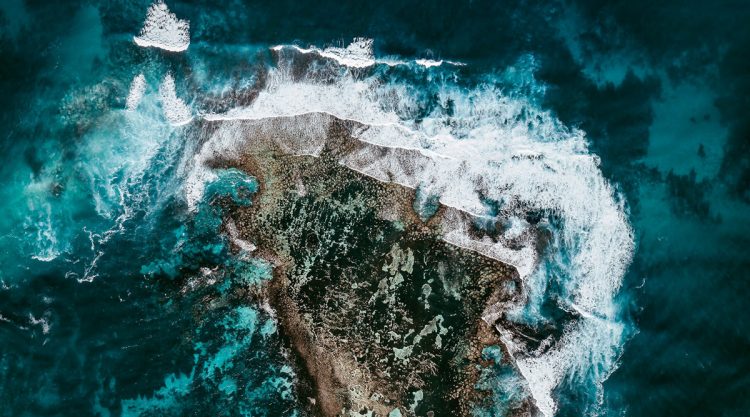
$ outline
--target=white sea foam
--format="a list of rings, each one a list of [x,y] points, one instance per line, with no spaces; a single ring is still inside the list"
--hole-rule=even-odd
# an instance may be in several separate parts
[[[169,72],[165,77],[159,88],[159,92],[161,101],[161,105],[166,119],[174,126],[179,126],[189,123],[193,118],[192,111],[188,105],[181,99],[177,97],[175,83],[173,76]]]
[[[171,12],[163,1],[158,1],[149,7],[143,27],[139,35],[134,37],[134,42],[141,47],[154,47],[174,52],[178,52],[186,50],[190,44],[189,27],[189,22],[177,18],[175,14]]]
[[[448,87],[438,90],[438,99],[443,103],[453,102],[454,113],[448,117],[438,109],[417,123],[411,119],[415,106],[407,88],[345,77],[336,83],[292,82],[280,71],[270,76],[268,86],[251,106],[208,117],[213,120],[263,120],[279,117],[292,118],[311,113],[326,114],[364,124],[351,134],[366,145],[346,155],[339,163],[379,180],[395,182],[411,188],[424,187],[439,195],[440,203],[461,210],[444,217],[444,240],[514,265],[522,280],[527,301],[510,308],[510,316],[526,316],[526,320],[543,320],[538,311],[549,280],[562,280],[564,307],[578,311],[580,319],[568,324],[562,337],[545,341],[544,351],[530,352],[507,331],[499,329],[542,414],[553,416],[557,407],[552,393],[567,377],[593,380],[601,396],[601,385],[614,368],[623,342],[623,333],[614,299],[635,247],[623,207],[600,171],[598,158],[589,152],[583,131],[567,128],[551,116],[523,100],[509,98],[493,88],[484,87],[469,91]],[[467,232],[471,219],[487,215],[486,199],[503,202],[498,217],[509,221],[511,226],[498,240],[478,239]],[[528,210],[541,211],[561,220],[553,231],[550,254],[542,263],[537,252],[536,235],[529,224],[519,220]],[[213,151],[242,147],[242,123],[229,122],[206,145]],[[201,198],[199,193],[189,196],[188,201]]]
[[[49,330],[50,330],[51,326],[48,321],[47,318],[43,317],[38,319],[34,317],[30,312],[28,316],[30,324],[34,326],[39,325],[42,329],[43,334],[48,334]]]
[[[414,61],[417,64],[427,68],[436,67],[442,66],[442,65],[446,64],[454,66],[465,66],[466,64],[458,61],[442,60],[422,59],[418,59]]]
[[[435,67],[439,67],[445,65],[449,65],[459,67],[467,66],[464,62],[448,60],[439,59],[441,60],[423,59],[416,59],[414,62],[418,65],[428,68]]]
[[[145,92],[146,87],[146,83],[145,76],[141,73],[136,75],[132,81],[130,87],[126,102],[126,108],[131,111],[135,110],[137,108],[141,101]]]
[[[420,65],[424,66],[425,67],[434,67],[439,66],[443,64],[443,60],[434,61],[436,60],[422,59],[417,59],[415,62]]]

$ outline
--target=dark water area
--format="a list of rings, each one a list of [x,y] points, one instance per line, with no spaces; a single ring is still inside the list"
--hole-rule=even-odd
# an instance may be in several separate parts
[[[160,415],[152,410],[174,405],[177,415],[297,415],[293,380],[268,313],[242,304],[243,285],[270,278],[269,265],[237,262],[229,255],[227,239],[218,235],[223,214],[208,201],[219,195],[248,204],[256,183],[236,172],[225,172],[208,194],[200,215],[190,216],[179,197],[177,162],[189,157],[192,145],[170,130],[139,118],[141,133],[122,135],[123,120],[110,109],[124,106],[130,81],[140,70],[147,74],[172,69],[176,79],[252,78],[269,45],[346,45],[354,36],[372,37],[376,55],[452,60],[467,64],[455,70],[462,83],[501,78],[567,124],[584,130],[605,175],[624,196],[638,246],[618,297],[632,331],[616,370],[604,384],[605,415],[745,415],[750,405],[750,319],[745,302],[750,298],[750,74],[750,3],[739,1],[702,2],[602,1],[311,2],[171,1],[168,6],[179,17],[190,21],[191,45],[186,55],[166,54],[165,58],[132,44],[151,1],[66,2],[4,0],[0,7],[0,156],[0,416]],[[563,393],[559,415],[580,415],[576,395]],[[535,83],[526,85],[525,69],[533,69]],[[203,286],[201,279],[221,282],[218,287]],[[239,186],[246,192],[238,196],[227,190]],[[226,270],[217,276],[207,273],[219,266]],[[148,154],[148,167],[137,161]]]

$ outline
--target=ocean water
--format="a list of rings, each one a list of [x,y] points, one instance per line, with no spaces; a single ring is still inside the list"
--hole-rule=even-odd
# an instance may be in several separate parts
[[[245,295],[272,278],[272,265],[248,251],[233,251],[222,202],[250,206],[261,183],[237,169],[209,167],[208,157],[237,150],[232,125],[208,135],[202,125],[207,120],[263,119],[319,112],[369,125],[359,139],[383,146],[418,149],[439,161],[417,174],[403,172],[387,179],[419,189],[415,208],[427,219],[438,202],[484,216],[508,215],[506,239],[525,244],[526,251],[495,245],[495,255],[517,267],[527,288],[528,301],[509,313],[509,322],[538,332],[552,347],[534,352],[507,339],[516,370],[501,366],[502,351],[488,348],[483,354],[496,365],[483,370],[477,389],[491,392],[492,405],[474,410],[475,415],[505,416],[528,396],[545,415],[745,415],[750,406],[750,324],[744,302],[750,297],[750,189],[750,77],[750,6],[743,3],[550,1],[362,2],[176,2],[152,5],[152,1],[54,2],[7,0],[0,3],[0,117],[2,121],[0,191],[0,416],[305,415],[294,367],[272,311]],[[540,221],[551,236],[549,250],[538,254],[519,235]],[[382,165],[347,165],[377,179]],[[446,240],[459,245],[472,245],[458,232]],[[480,196],[472,191],[477,177],[485,184]],[[557,331],[549,336],[539,329],[551,322]],[[434,410],[437,415],[454,415],[454,410]]]

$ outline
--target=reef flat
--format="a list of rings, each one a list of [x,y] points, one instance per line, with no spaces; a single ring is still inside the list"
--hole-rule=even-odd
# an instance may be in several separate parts
[[[498,332],[483,317],[498,317],[498,306],[518,298],[521,286],[516,269],[480,253],[447,243],[442,238],[446,219],[470,215],[435,202],[420,207],[416,190],[371,178],[339,162],[375,146],[353,139],[350,132],[362,126],[326,115],[310,114],[287,118],[209,123],[204,129],[211,132],[220,124],[230,123],[232,132],[242,132],[246,139],[229,159],[225,153],[208,163],[216,168],[237,168],[257,178],[260,186],[251,206],[230,207],[225,223],[238,251],[251,247],[255,255],[274,264],[273,279],[259,292],[277,315],[280,330],[297,360],[301,396],[308,397],[309,412],[324,416],[349,415],[467,415],[488,399],[487,393],[476,389],[482,368],[492,365],[486,350],[502,347]],[[530,401],[516,404],[516,415],[530,415],[534,409]],[[413,151],[381,148],[378,152],[409,152]]]

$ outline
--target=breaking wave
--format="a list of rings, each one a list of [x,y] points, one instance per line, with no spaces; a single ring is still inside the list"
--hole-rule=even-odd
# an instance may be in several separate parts
[[[133,38],[134,42],[141,47],[154,47],[174,52],[178,52],[186,50],[190,44],[189,27],[189,23],[184,20],[178,19],[175,14],[170,11],[165,3],[158,1],[150,6],[140,34]]]
[[[140,103],[142,99],[145,92],[146,86],[146,82],[145,77],[141,72],[132,80],[128,96],[126,100],[126,108],[129,110],[135,110]]]
[[[165,77],[159,88],[161,103],[165,118],[174,126],[180,126],[188,123],[193,119],[192,111],[188,105],[181,99],[177,97],[175,81],[170,72]]]

